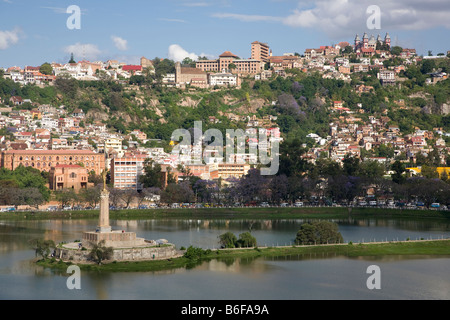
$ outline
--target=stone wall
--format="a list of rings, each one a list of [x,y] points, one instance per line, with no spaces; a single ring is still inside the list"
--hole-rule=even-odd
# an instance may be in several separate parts
[[[179,257],[182,256],[182,252],[177,250],[174,245],[170,244],[159,247],[125,248],[117,248],[112,250],[114,251],[112,261],[132,261],[155,260],[159,260]],[[64,248],[56,248],[56,258],[60,258],[64,261],[70,261],[74,263],[85,263],[89,262],[88,258],[89,250],[80,250]]]

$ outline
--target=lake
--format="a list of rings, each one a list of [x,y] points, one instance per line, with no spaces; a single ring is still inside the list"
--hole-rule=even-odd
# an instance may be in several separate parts
[[[213,260],[189,269],[180,269],[158,272],[128,273],[107,273],[81,272],[81,290],[69,290],[65,284],[70,274],[43,269],[30,262],[34,257],[34,252],[28,248],[28,240],[35,238],[51,239],[57,242],[79,240],[84,231],[96,229],[96,219],[84,220],[0,221],[0,300],[29,299],[118,299],[211,300],[236,299],[253,300],[358,299],[450,299],[450,255],[442,257],[422,256],[390,256],[371,258],[350,258],[335,256],[289,256],[272,259],[234,259],[230,261]],[[167,239],[178,247],[191,245],[204,248],[218,248],[218,235],[231,231],[237,235],[250,230],[260,246],[269,245],[290,245],[304,220],[224,220],[155,219],[151,220],[111,220],[112,228],[136,232],[138,236],[150,239]],[[346,242],[398,240],[428,238],[450,238],[450,223],[441,221],[368,219],[335,221]],[[366,283],[369,276],[366,269],[371,265],[378,265],[381,271],[381,289],[368,289]]]

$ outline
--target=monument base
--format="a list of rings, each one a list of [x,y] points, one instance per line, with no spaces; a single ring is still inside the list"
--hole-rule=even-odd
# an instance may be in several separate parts
[[[112,232],[112,228],[110,226],[106,227],[102,227],[98,226],[96,230],[96,232],[104,233],[108,232]]]
[[[126,232],[121,230],[113,231],[109,228],[109,233],[108,231],[104,232],[85,232],[83,235],[82,245],[87,248],[91,247],[93,244],[97,244],[104,240],[105,242],[104,246],[108,247],[119,248],[134,247],[147,246],[150,244],[143,238],[137,238],[135,232]]]

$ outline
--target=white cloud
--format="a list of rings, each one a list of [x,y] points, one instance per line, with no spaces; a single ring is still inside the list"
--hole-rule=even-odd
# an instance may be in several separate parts
[[[160,18],[157,20],[169,22],[173,22],[186,23],[186,21],[181,19],[164,18],[163,18]]]
[[[169,46],[168,53],[168,58],[175,61],[176,62],[180,62],[186,58],[187,57],[193,60],[198,60],[199,57],[204,56],[208,58],[209,59],[213,59],[214,57],[213,55],[202,53],[198,55],[195,53],[190,53],[177,44],[173,44]]]
[[[168,53],[168,58],[175,61],[180,61],[180,62],[187,57],[188,57],[193,60],[197,60],[199,56],[194,53],[190,53],[188,52],[180,46],[176,44],[173,44],[169,46]]]
[[[373,0],[318,0],[313,3],[299,0],[297,7],[293,9],[291,14],[284,16],[267,16],[226,13],[216,13],[211,16],[218,18],[226,18],[249,22],[279,22],[291,27],[300,28],[318,29],[335,38],[361,33],[367,30],[367,21],[371,15],[366,13],[367,8],[373,4]],[[380,21],[383,31],[374,29],[374,34],[395,29],[400,30],[420,30],[441,27],[450,28],[450,0],[431,0],[427,1],[417,0],[400,0],[396,1],[386,0],[378,0],[377,5],[381,11]]]
[[[77,43],[72,45],[66,46],[63,50],[64,52],[69,54],[73,53],[74,55],[75,60],[80,60],[84,59],[93,60],[97,58],[102,52],[98,48],[96,45],[92,44],[85,44]]]
[[[67,9],[69,8],[65,7],[52,7],[42,6],[39,8],[43,9],[47,9],[53,11],[53,13],[60,14],[68,14]],[[82,8],[81,10],[81,14],[86,14],[87,10]],[[3,0],[6,1],[8,0]]]
[[[4,31],[0,30],[0,50],[4,50],[8,48],[12,45],[16,44],[19,40],[20,29],[16,28],[10,31]]]
[[[127,40],[124,39],[120,37],[116,36],[112,36],[111,38],[113,41],[116,48],[122,51],[126,51],[128,49],[128,45]]]
[[[190,7],[204,7],[212,5],[211,3],[203,2],[196,2],[194,3],[186,3],[182,4],[183,6]]]
[[[236,14],[230,13],[217,13],[212,15],[213,17],[220,18],[229,18],[234,19],[245,22],[259,22],[263,21],[264,22],[273,21],[277,21],[279,22],[283,20],[283,18],[279,17],[268,16],[256,15]]]

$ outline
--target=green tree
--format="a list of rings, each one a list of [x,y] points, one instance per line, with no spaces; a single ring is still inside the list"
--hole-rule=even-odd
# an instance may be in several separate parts
[[[439,174],[436,169],[436,167],[426,166],[428,165],[423,165],[421,168],[421,175],[426,178],[432,179],[437,178],[439,178]]]
[[[53,73],[53,69],[51,65],[50,64],[46,62],[47,63],[42,64],[40,67],[39,71],[44,74],[47,75],[52,75]]]
[[[100,196],[102,187],[100,184],[96,186],[89,188],[84,188],[79,191],[79,196],[82,201],[88,204],[92,207],[96,207],[100,200]]]
[[[41,256],[43,260],[46,260],[50,254],[51,250],[55,248],[56,246],[53,240],[33,239],[29,242],[31,247],[35,250],[35,255],[37,256]]]
[[[235,248],[236,246],[237,239],[235,235],[231,232],[227,232],[219,236],[219,244],[224,248]]]
[[[256,247],[257,244],[256,239],[254,236],[252,236],[250,232],[245,232],[239,235],[239,238],[236,242],[235,246],[238,247]]]
[[[156,163],[152,160],[145,160],[144,165],[144,174],[139,178],[140,182],[141,183],[142,183],[144,188],[148,188],[153,187],[162,188],[162,182],[163,184],[161,165]]]
[[[398,56],[402,53],[403,49],[402,47],[398,46],[393,46],[391,49],[391,54],[395,56]]]
[[[436,66],[435,67],[435,62],[431,59],[425,59],[427,60],[423,60],[422,65],[420,71],[424,74],[431,73]]]
[[[384,175],[385,169],[383,165],[377,161],[368,160],[361,162],[359,169],[359,175],[366,178],[373,179],[382,177]]]
[[[192,59],[188,57],[186,57],[186,59],[185,57],[181,63],[183,66],[195,68],[196,66],[196,62]]]
[[[75,189],[67,188],[66,189],[58,190],[54,191],[55,200],[59,202],[61,206],[62,207],[67,206],[71,204],[76,200],[77,196],[74,190]]]
[[[72,52],[71,55],[70,59],[68,63],[76,63],[75,59],[74,61],[74,56]]]
[[[349,154],[346,154],[343,160],[343,170],[346,175],[351,176],[356,176],[359,171],[360,163],[360,159]]]
[[[112,247],[106,247],[105,244],[105,240],[102,240],[98,243],[96,243],[92,244],[92,248],[87,257],[99,265],[104,261],[112,258],[114,251]]]
[[[392,181],[398,184],[402,184],[405,182],[406,178],[404,174],[406,170],[405,166],[401,161],[397,160],[392,164],[391,169],[391,170],[395,172],[392,175],[391,173]]]
[[[353,53],[353,47],[351,46],[347,46],[342,49],[342,54],[349,54]]]
[[[297,233],[295,242],[300,245],[311,244],[343,243],[343,238],[341,234],[338,230],[338,226],[336,223],[328,221],[314,221],[314,222],[302,224],[300,229]]]

